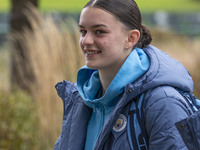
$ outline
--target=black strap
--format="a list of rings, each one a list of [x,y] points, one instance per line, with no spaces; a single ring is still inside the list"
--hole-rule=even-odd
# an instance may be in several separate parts
[[[135,130],[134,119],[135,110],[133,110],[129,112],[130,116],[130,125],[131,137],[134,150],[139,150],[139,148],[137,142]]]
[[[145,125],[145,115],[143,109],[146,104],[147,103],[143,101],[145,100],[142,100],[141,109],[142,110],[139,110],[138,105],[139,97],[141,96],[139,96],[134,99],[134,100],[136,103],[136,110],[130,110],[129,114],[130,116],[130,124],[131,138],[134,150],[139,150],[139,146],[140,145],[140,150],[147,150],[148,148],[148,137]],[[136,137],[135,128],[136,128],[134,123],[135,115],[134,115],[135,113],[140,127],[141,131],[140,135],[137,137]],[[139,138],[138,139],[139,144],[138,146],[137,139],[135,138]],[[147,149],[146,147],[145,145],[147,145]]]
[[[139,125],[140,125],[141,133],[138,138],[139,140],[140,145],[146,144],[148,147],[148,137],[145,125],[145,119],[144,110],[143,112],[144,108],[144,106],[147,104],[143,101],[145,101],[144,98],[143,96],[143,98],[141,106],[141,110],[139,110],[138,105],[139,98],[138,96],[136,103],[136,114]],[[145,139],[145,143],[144,144],[144,139]],[[145,146],[145,149],[143,148],[145,150],[146,148]]]
[[[136,108],[136,114],[139,125],[140,125],[141,133],[138,138],[139,140],[139,144],[142,145],[146,143],[148,146],[148,141],[146,127],[145,128],[144,118],[140,117],[139,110],[140,109]],[[144,141],[145,139],[145,143]]]

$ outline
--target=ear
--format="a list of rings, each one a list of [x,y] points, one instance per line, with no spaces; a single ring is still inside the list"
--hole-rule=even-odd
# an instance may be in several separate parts
[[[136,45],[136,44],[138,41],[140,37],[140,32],[136,29],[132,30],[130,30],[128,36],[128,40],[127,40],[126,44],[125,48],[126,46],[126,49],[129,49]]]

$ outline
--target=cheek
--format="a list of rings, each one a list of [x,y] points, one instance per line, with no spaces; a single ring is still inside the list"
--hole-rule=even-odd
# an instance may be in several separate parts
[[[100,49],[104,51],[108,51],[108,48],[109,50],[111,43],[110,45],[110,40],[104,40],[102,41],[96,41],[96,46]]]
[[[113,49],[113,46],[112,41],[108,40],[102,43],[102,50],[103,48],[106,53],[111,53]]]
[[[79,45],[81,49],[83,49],[82,40],[82,38],[80,38],[79,41]]]
[[[107,49],[108,49],[110,45],[109,46],[108,42],[104,41],[106,42],[103,42],[102,46]]]

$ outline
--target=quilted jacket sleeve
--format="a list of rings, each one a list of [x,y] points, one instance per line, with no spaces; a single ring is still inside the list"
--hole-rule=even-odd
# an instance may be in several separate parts
[[[195,149],[196,150],[200,150],[200,111],[197,112],[189,117],[180,121],[176,123],[176,126],[179,131],[181,135],[183,140],[189,149],[191,150]]]
[[[188,149],[184,143],[175,125],[175,123],[189,116],[190,114],[189,107],[182,97],[174,88],[169,87],[165,86],[167,87],[161,87],[157,88],[151,92],[149,96],[148,96],[146,108],[146,126],[147,132],[149,136],[149,149],[152,150],[186,150]]]
[[[75,86],[75,84],[71,84],[73,83],[66,81],[65,81],[58,83],[56,86],[57,91],[59,96],[62,98],[64,107],[63,110],[63,120],[61,133],[54,147],[54,150],[79,150],[83,149],[87,126],[88,121],[90,117],[91,113],[90,109],[84,104]]]

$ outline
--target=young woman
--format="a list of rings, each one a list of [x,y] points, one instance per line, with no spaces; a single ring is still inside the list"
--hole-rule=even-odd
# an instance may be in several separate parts
[[[62,131],[55,145],[55,150],[102,150],[119,150],[140,149],[163,150],[182,150],[187,149],[178,131],[175,126],[175,123],[189,116],[192,112],[188,104],[178,91],[177,89],[191,93],[193,90],[193,82],[187,70],[177,61],[170,57],[165,53],[150,45],[152,39],[150,33],[146,27],[141,24],[141,15],[137,5],[134,0],[90,0],[85,6],[81,12],[79,24],[80,28],[80,46],[85,57],[86,66],[83,67],[78,71],[76,84],[65,81],[58,83],[56,87],[59,96],[63,99],[64,105],[64,113]],[[141,115],[143,121],[146,134],[142,140],[134,134],[129,122],[133,121],[133,126],[136,127],[138,123],[130,112],[130,109],[143,101],[146,103],[142,107],[143,115]]]

